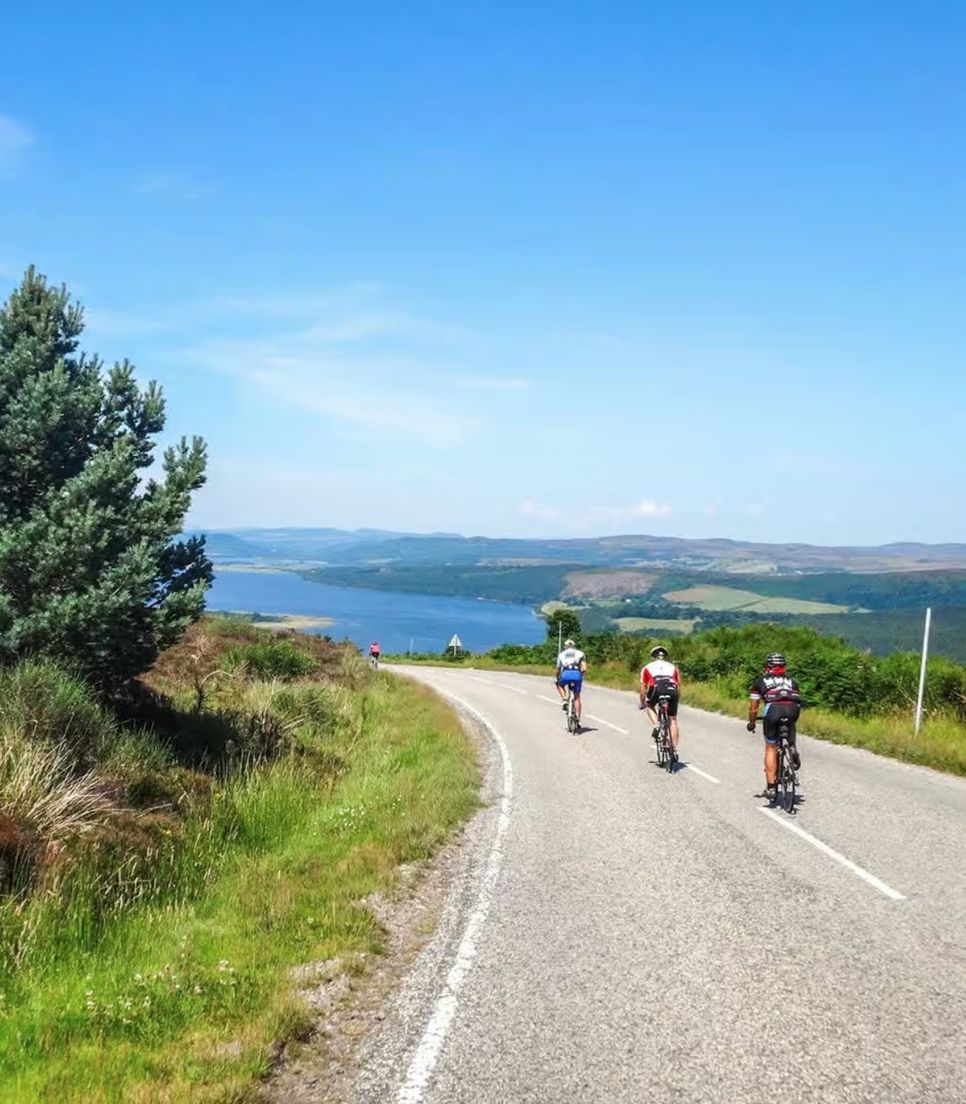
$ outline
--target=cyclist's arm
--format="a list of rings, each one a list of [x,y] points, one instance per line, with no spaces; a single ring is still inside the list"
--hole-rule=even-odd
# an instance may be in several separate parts
[[[753,731],[757,719],[760,706],[761,698],[760,692],[757,685],[753,685],[750,692],[748,707],[748,726],[749,731]]]

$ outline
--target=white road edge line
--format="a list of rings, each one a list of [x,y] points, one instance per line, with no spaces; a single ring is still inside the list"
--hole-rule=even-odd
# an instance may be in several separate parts
[[[433,1013],[409,1064],[404,1081],[396,1096],[396,1104],[421,1104],[450,1026],[457,1009],[459,993],[476,957],[478,941],[490,908],[494,891],[502,866],[505,837],[509,826],[513,781],[512,765],[506,744],[497,729],[483,714],[456,695],[445,691],[440,691],[472,715],[486,727],[499,749],[503,770],[503,785],[496,830],[477,900],[468,920],[443,990],[436,1002]]]
[[[490,680],[474,676],[468,676],[469,681],[491,686],[496,684]]]
[[[629,730],[624,729],[602,718],[588,712],[585,715],[587,718],[604,725],[624,735],[629,736],[630,734]]]
[[[558,698],[556,699],[552,699],[547,696],[538,694],[534,695],[540,700],[552,704],[556,705],[559,707],[562,703],[562,699]]]
[[[703,778],[714,784],[721,784],[721,781],[698,767],[692,763],[686,761],[682,761],[682,766],[688,770],[692,771]]]
[[[528,691],[503,683],[495,683],[492,685],[497,685],[512,692],[525,696],[528,695]]]
[[[820,851],[839,863],[892,900],[906,900],[905,895],[899,892],[837,851],[774,810],[761,807],[761,812],[780,825],[810,843]]]

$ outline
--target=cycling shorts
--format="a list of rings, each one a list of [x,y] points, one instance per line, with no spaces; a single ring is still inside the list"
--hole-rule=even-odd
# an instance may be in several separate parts
[[[646,697],[646,704],[652,708],[656,709],[659,696],[668,698],[667,704],[668,716],[674,718],[678,715],[679,695],[679,689],[672,685],[662,685],[656,684],[649,687]]]
[[[557,681],[558,686],[565,687],[570,684],[576,697],[581,693],[583,677],[582,672],[578,669],[565,669],[560,672]]]
[[[766,704],[763,717],[763,730],[765,741],[769,744],[777,744],[779,737],[779,723],[785,719],[789,719],[788,734],[789,743],[794,745],[796,740],[796,723],[801,711],[801,705],[796,702],[784,702],[780,701]]]

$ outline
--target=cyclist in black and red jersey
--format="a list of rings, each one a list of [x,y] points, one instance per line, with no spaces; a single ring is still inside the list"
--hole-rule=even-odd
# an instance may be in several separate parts
[[[800,691],[797,683],[787,673],[785,656],[780,653],[772,653],[766,659],[764,672],[754,681],[750,689],[750,695],[747,730],[754,733],[760,704],[764,700],[763,726],[765,745],[766,796],[775,796],[778,759],[779,722],[788,719],[788,740],[792,768],[797,771],[801,765],[796,743],[796,723],[801,711]]]
[[[658,698],[663,695],[667,697],[668,714],[673,748],[677,749],[679,741],[678,709],[681,684],[680,674],[676,666],[670,662],[667,649],[662,646],[657,646],[650,651],[651,661],[641,671],[639,691],[641,709],[646,709],[650,721],[653,726],[652,737],[657,741],[659,733],[656,710]]]

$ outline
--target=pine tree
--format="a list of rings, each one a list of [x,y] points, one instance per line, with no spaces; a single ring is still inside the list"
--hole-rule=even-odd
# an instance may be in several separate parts
[[[165,408],[161,390],[152,382],[142,392],[135,381],[133,366],[125,360],[106,372],[100,359],[77,352],[84,314],[64,288],[52,288],[32,267],[0,311],[0,661],[9,662],[27,654],[48,656],[69,664],[105,690],[115,690],[148,666],[162,649],[174,642],[201,613],[213,572],[201,538],[179,539],[192,494],[205,481],[206,449],[200,437],[164,450],[160,479],[141,475],[154,461],[155,438],[165,426]]]

